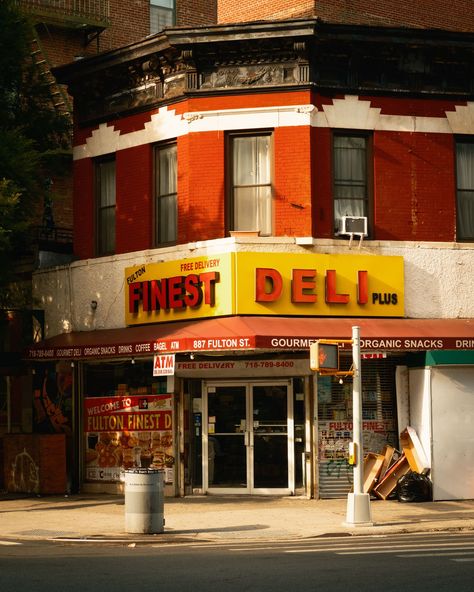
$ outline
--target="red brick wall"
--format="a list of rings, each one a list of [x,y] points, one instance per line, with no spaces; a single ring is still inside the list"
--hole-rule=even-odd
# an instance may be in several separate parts
[[[38,30],[42,44],[52,65],[56,66],[73,61],[76,56],[90,56],[99,52],[108,51],[140,40],[150,34],[150,0],[110,0],[110,25],[96,38],[86,45],[84,32],[73,29],[63,29],[39,24]],[[215,24],[217,20],[217,5],[216,0],[176,0],[176,25],[194,27],[204,25]]]
[[[374,137],[375,238],[384,240],[455,241],[455,174],[453,138],[450,134],[377,132]]]
[[[449,134],[376,131],[373,135],[374,211],[374,238],[380,240],[455,241],[455,172],[453,136]],[[312,236],[331,239],[333,232],[331,129],[302,127],[278,127],[274,131],[274,158],[275,236]],[[178,243],[219,238],[225,236],[225,134],[221,131],[191,133],[178,138]],[[152,182],[152,146],[139,146],[117,152],[117,253],[152,248],[153,231]],[[76,255],[82,258],[94,256],[94,241],[93,170],[90,158],[75,162],[76,230]],[[223,109],[285,104],[304,104],[310,101],[308,93],[289,93],[197,98],[176,105],[178,111]],[[424,102],[380,97],[373,99],[373,107],[379,106],[384,114],[429,114],[435,117],[454,107],[444,100]],[[116,122],[115,127],[124,133],[143,128],[151,113],[142,113]],[[92,129],[80,136],[83,142]],[[315,103],[328,102],[315,97]]]
[[[430,28],[437,28],[461,31],[474,31],[474,17],[472,0],[419,0],[415,1],[411,0],[315,0],[315,12],[322,20],[332,22],[341,22],[349,24],[358,24],[400,26]]]
[[[280,236],[311,236],[311,183],[312,175],[310,159],[310,127],[275,128],[274,135],[274,171],[275,235]]]
[[[176,25],[179,26],[198,27],[196,26],[215,24],[217,21],[217,0],[176,0]]]
[[[314,14],[314,0],[260,0],[256,3],[255,0],[239,0],[239,3],[234,0],[218,0],[218,8],[217,17],[218,23],[223,23],[253,21],[263,20],[297,18],[310,16]]]
[[[327,128],[312,128],[311,132],[312,152],[313,187],[314,195],[313,199],[312,220],[313,227],[312,232],[312,236],[323,238],[332,238],[334,230],[332,195],[332,181],[331,130]]]
[[[77,258],[82,259],[88,258],[94,256],[95,250],[95,218],[94,195],[93,163],[92,159],[83,159],[74,161],[74,202],[73,206],[74,220],[74,253]]]
[[[257,3],[251,0],[241,0],[237,3],[233,0],[218,0],[218,22],[222,23],[276,19],[296,18],[310,16],[319,16],[323,21],[349,24],[437,28],[460,31],[474,31],[474,12],[471,0],[416,0],[350,0],[261,0]]]
[[[152,172],[152,146],[145,145],[118,151],[116,157],[116,253],[122,253],[146,249],[151,247],[153,239]]]
[[[179,225],[178,234],[180,242],[189,242],[219,238],[225,236],[225,223],[224,200],[225,188],[224,159],[225,137],[222,132],[208,132],[204,133],[196,133],[178,139],[178,159]]]

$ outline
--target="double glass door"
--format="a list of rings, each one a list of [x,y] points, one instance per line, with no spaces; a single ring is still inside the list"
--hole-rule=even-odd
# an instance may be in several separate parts
[[[203,403],[203,489],[211,493],[288,494],[294,493],[294,458],[293,401],[291,381],[280,381],[243,383],[229,382],[209,382],[204,384]]]

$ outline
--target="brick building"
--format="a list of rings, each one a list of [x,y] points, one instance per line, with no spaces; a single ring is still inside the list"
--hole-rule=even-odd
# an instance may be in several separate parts
[[[364,448],[376,454],[400,447],[399,434],[407,425],[417,430],[431,469],[435,499],[472,498],[473,464],[463,463],[463,482],[454,477],[460,469],[452,455],[465,459],[471,446],[470,419],[474,414],[472,267],[474,230],[473,208],[472,37],[470,33],[402,24],[340,23],[318,17],[276,20],[254,13],[258,21],[203,27],[178,27],[124,47],[55,70],[75,100],[74,172],[74,263],[34,274],[35,293],[44,306],[47,340],[30,349],[36,423],[49,424],[40,411],[45,402],[69,403],[53,421],[74,433],[74,454],[69,458],[71,486],[92,491],[121,491],[121,470],[136,465],[164,468],[167,495],[206,493],[284,494],[329,497],[345,495],[351,486],[346,450],[352,433],[351,360],[347,346],[341,350],[342,381],[314,374],[309,367],[309,345],[317,339],[350,339],[352,326],[361,326]]]
[[[250,0],[246,0],[236,3],[231,0],[218,0],[218,22],[222,24],[236,22],[312,17],[318,17],[322,22],[347,25],[390,26],[470,32],[474,31],[474,18],[469,0],[455,0],[451,2],[440,0],[420,0],[415,3],[404,0],[263,0],[257,4]]]
[[[31,56],[40,77],[49,90],[52,108],[72,121],[72,101],[65,88],[57,84],[51,69],[57,66],[135,42],[166,27],[178,25],[195,26],[216,23],[216,2],[197,0],[80,0],[12,0],[32,22]],[[31,230],[31,239],[25,252],[17,254],[16,270],[22,282],[28,282],[32,270],[68,262],[72,259],[73,206],[72,197],[72,161],[70,152],[65,152],[56,166],[54,176],[47,180],[50,185],[49,199],[43,204],[38,204],[38,221]],[[23,372],[19,351],[30,341],[32,333],[37,337],[41,335],[43,315],[40,310],[16,310],[7,311],[0,325],[1,356],[0,371],[0,433],[31,431],[31,414],[24,411],[24,388],[18,375]],[[3,472],[0,470],[0,490],[3,484]],[[0,440],[0,466],[2,463],[2,449]]]

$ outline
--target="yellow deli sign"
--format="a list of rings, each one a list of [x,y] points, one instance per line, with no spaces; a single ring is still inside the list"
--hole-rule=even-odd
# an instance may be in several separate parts
[[[149,263],[125,269],[126,301],[125,317],[127,325],[151,323],[192,319],[233,314],[234,306],[231,286],[233,274],[233,254],[228,253],[213,256],[158,263]]]
[[[238,314],[320,316],[359,316],[400,317],[404,315],[404,285],[403,258],[387,256],[268,253],[245,253],[233,253],[154,264],[146,264],[126,269],[126,321],[128,325]]]

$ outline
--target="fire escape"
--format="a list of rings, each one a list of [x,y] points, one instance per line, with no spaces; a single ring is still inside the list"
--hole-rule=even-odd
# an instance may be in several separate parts
[[[70,36],[72,46],[85,48],[96,40],[98,49],[99,36],[110,24],[110,11],[109,0],[16,0],[19,10],[31,20],[33,35],[31,41],[31,58],[41,81],[47,89],[52,109],[59,115],[66,118],[72,131],[73,113],[72,101],[65,87],[57,83],[52,71],[53,66],[59,65],[57,56],[61,53],[54,52],[56,63],[53,63],[48,54],[57,45],[61,48]],[[33,251],[22,258],[22,268],[26,271],[32,268],[64,263],[72,255],[72,229],[55,225],[52,200],[48,198],[44,205],[43,219],[32,229],[31,244]],[[52,189],[54,180],[48,179],[44,183],[50,183]]]

